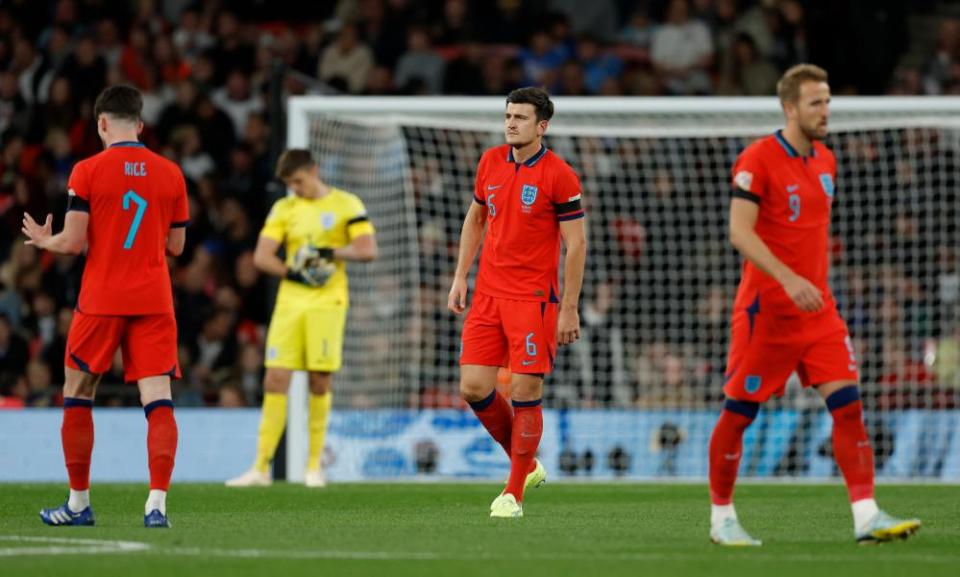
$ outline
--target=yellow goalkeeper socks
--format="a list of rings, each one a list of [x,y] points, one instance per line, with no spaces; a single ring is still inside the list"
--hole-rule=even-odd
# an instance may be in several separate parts
[[[308,424],[309,434],[309,448],[307,470],[315,470],[319,469],[325,442],[325,437],[329,421],[332,403],[332,392],[321,395],[310,395],[309,406],[309,420]]]
[[[254,468],[262,473],[268,472],[278,444],[285,428],[287,413],[287,394],[273,393],[264,393],[257,449],[257,455]]]

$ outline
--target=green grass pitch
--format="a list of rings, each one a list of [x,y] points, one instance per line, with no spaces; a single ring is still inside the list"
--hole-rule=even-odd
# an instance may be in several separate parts
[[[54,528],[41,525],[37,510],[60,503],[66,494],[63,485],[0,484],[0,576],[228,576],[359,575],[390,577],[405,575],[556,577],[570,575],[786,577],[956,575],[960,559],[960,486],[879,486],[877,499],[891,514],[920,516],[925,526],[913,540],[880,546],[858,546],[853,542],[850,515],[842,485],[741,485],[737,492],[738,513],[745,526],[766,544],[758,549],[724,549],[708,544],[706,490],[704,485],[550,484],[527,494],[524,519],[489,519],[487,507],[501,487],[489,484],[335,484],[323,491],[282,484],[266,489],[229,489],[213,485],[174,485],[168,499],[172,530],[149,530],[142,528],[143,485],[94,485],[91,492],[98,525],[92,528]]]

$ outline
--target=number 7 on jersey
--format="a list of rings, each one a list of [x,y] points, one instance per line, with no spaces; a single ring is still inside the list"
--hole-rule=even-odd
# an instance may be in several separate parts
[[[127,250],[131,249],[135,240],[144,214],[147,207],[147,201],[132,190],[128,190],[124,195],[122,200],[123,204],[123,210],[130,210],[131,200],[136,206],[136,212],[125,240],[123,248]]]

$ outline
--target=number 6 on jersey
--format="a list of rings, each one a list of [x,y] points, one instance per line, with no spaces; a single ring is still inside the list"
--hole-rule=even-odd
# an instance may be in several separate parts
[[[144,214],[147,207],[147,201],[132,190],[128,190],[123,197],[123,210],[130,210],[130,205],[131,201],[137,205],[136,212],[125,240],[123,248],[127,250],[131,249],[135,240],[137,234]]]

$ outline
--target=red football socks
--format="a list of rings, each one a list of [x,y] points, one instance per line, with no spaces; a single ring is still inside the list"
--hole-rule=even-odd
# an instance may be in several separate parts
[[[534,461],[542,434],[543,427],[542,406],[541,400],[525,402],[513,401],[514,415],[511,438],[511,469],[509,479],[504,493],[509,493],[515,496],[518,503],[522,501],[526,478],[535,465]]]
[[[836,391],[825,400],[833,418],[832,441],[834,456],[845,480],[851,502],[874,497],[874,454],[864,425],[862,405],[857,388],[850,386]]]
[[[495,389],[487,398],[481,401],[469,403],[470,407],[493,439],[503,447],[508,457],[511,456],[511,435],[514,416],[508,400]]]
[[[715,505],[727,505],[731,503],[741,457],[744,432],[753,421],[759,410],[759,404],[728,399],[725,403],[711,437],[709,447],[709,475],[711,502]]]
[[[70,488],[76,491],[84,491],[89,489],[90,469],[91,458],[94,441],[94,425],[92,417],[93,400],[68,397],[64,399],[64,407],[61,437],[65,462],[68,473]]]
[[[172,400],[159,400],[146,405],[144,409],[148,423],[147,445],[150,475],[150,489],[167,491],[169,487],[172,473],[174,466],[178,437],[177,425],[174,417]]]

